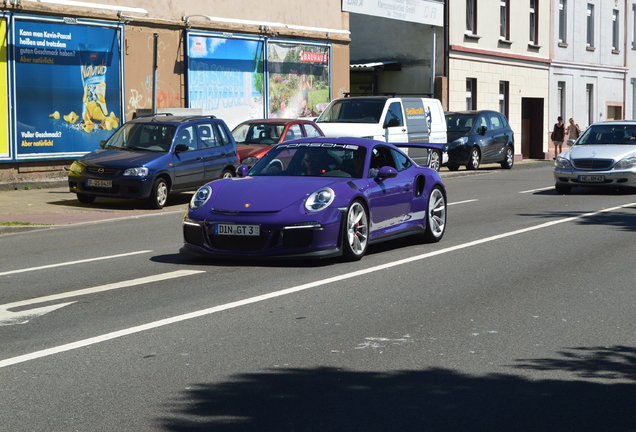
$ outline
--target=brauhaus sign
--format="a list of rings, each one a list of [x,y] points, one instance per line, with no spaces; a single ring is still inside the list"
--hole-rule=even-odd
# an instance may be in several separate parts
[[[431,0],[342,0],[342,10],[346,12],[356,13],[381,17],[442,27],[443,21],[444,3]]]

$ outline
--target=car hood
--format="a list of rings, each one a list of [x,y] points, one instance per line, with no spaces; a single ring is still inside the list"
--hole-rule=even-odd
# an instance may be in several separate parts
[[[166,155],[166,153],[143,151],[117,150],[113,149],[98,149],[80,158],[79,161],[95,166],[112,167],[133,167],[144,166],[151,162],[156,160],[161,157]]]
[[[617,161],[632,155],[636,152],[636,145],[623,145],[625,144],[618,145],[605,144],[601,145],[574,145],[568,150],[570,159],[612,159]]]
[[[274,177],[270,176],[252,177],[247,176],[225,179],[214,182],[210,185],[214,191],[212,206],[215,210],[234,212],[277,212],[298,202],[321,187],[330,186],[342,182],[343,178],[333,179],[321,177]]]
[[[384,135],[384,130],[377,123],[352,123],[330,122],[322,122],[318,124],[320,128],[327,137],[366,137],[371,136]]]
[[[240,161],[248,157],[257,157],[259,158],[273,147],[270,145],[265,145],[253,144],[249,145],[243,144],[239,144],[237,147],[237,152],[239,156]]]

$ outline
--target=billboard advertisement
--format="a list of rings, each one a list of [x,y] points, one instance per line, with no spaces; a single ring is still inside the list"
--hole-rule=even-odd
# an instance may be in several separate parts
[[[227,38],[195,33],[189,33],[188,38],[188,99],[190,108],[200,108],[204,113],[209,112],[224,120],[231,128],[249,118],[264,118],[264,40],[260,38]]]
[[[14,91],[14,134],[16,142],[16,158],[21,159],[49,157],[70,157],[83,154],[99,147],[100,141],[107,139],[121,123],[122,87],[120,30],[117,26],[83,25],[74,20],[67,22],[56,20],[46,21],[16,17],[13,25]]]
[[[273,118],[317,117],[330,101],[329,62],[329,47],[325,45],[315,45],[286,42],[275,42],[269,41],[267,55],[268,75],[268,117]]]
[[[8,126],[8,109],[7,64],[7,23],[5,19],[0,19],[0,119],[4,119],[0,123],[0,159],[7,158],[10,156],[10,152]]]

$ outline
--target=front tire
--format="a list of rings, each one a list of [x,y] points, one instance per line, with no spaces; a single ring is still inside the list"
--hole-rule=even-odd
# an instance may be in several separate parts
[[[511,147],[507,147],[506,151],[506,155],[505,159],[501,163],[501,167],[505,169],[510,169],[513,167],[514,161],[514,153],[512,148]]]
[[[222,173],[221,178],[230,178],[234,177],[234,173],[229,169],[225,169]]]
[[[481,156],[478,148],[474,147],[471,152],[470,158],[468,163],[466,166],[467,170],[476,170],[480,167]]]
[[[568,194],[571,192],[572,188],[571,186],[562,184],[556,184],[555,187],[557,193],[560,194]]]
[[[368,246],[369,224],[369,219],[365,206],[359,201],[353,201],[347,210],[342,241],[343,253],[345,259],[352,261],[360,260],[365,254]]]
[[[166,205],[169,190],[166,181],[162,178],[157,178],[154,183],[152,190],[147,202],[149,207],[153,209],[161,209]]]
[[[77,198],[80,203],[86,204],[90,204],[94,202],[95,200],[95,196],[88,195],[79,193],[77,193]]]
[[[442,190],[439,186],[435,186],[431,192],[428,201],[426,219],[426,231],[424,235],[424,241],[430,243],[439,242],[442,238],[445,232],[447,215],[446,217],[446,198]]]

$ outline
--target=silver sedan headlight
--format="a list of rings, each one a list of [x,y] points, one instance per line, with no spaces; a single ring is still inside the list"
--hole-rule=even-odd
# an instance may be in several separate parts
[[[569,159],[559,156],[558,155],[555,161],[555,167],[563,169],[567,169],[572,168],[572,166],[569,160]]]
[[[125,170],[123,174],[124,176],[139,177],[144,177],[148,175],[149,171],[147,167],[137,167],[133,168],[130,168]]]
[[[632,156],[621,160],[616,163],[614,167],[614,169],[623,170],[633,169],[636,165],[636,156]]]
[[[209,185],[205,185],[197,190],[193,196],[190,203],[190,208],[195,210],[201,207],[208,201],[212,194],[212,189]]]
[[[333,190],[328,187],[324,187],[314,192],[309,196],[305,202],[305,209],[309,212],[317,212],[322,210],[328,207],[332,203],[335,198],[335,194]]]

